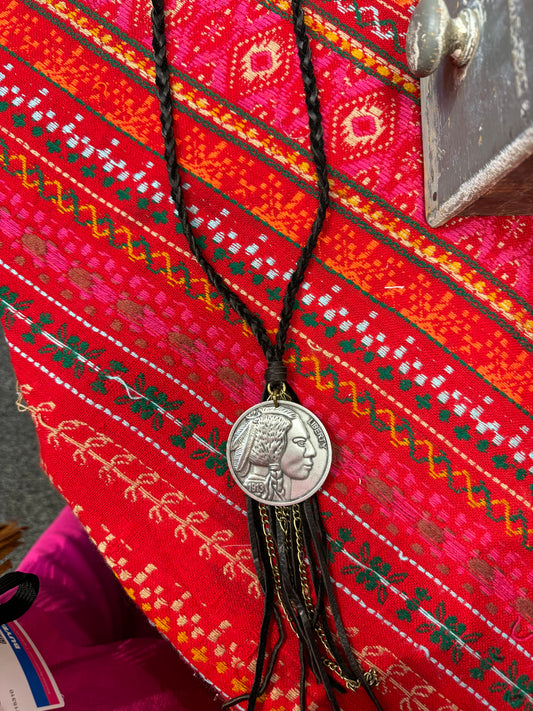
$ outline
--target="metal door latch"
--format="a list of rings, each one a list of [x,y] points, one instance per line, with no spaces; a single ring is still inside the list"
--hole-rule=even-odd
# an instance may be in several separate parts
[[[438,226],[456,215],[533,214],[533,0],[475,0],[467,5],[457,0],[421,0],[415,10],[408,29],[406,50],[409,68],[415,76],[421,77],[422,128],[424,157],[426,217],[430,225]]]

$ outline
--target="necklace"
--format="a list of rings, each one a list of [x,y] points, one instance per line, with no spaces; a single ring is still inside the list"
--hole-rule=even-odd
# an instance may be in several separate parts
[[[153,0],[152,21],[156,82],[161,111],[161,121],[171,196],[190,249],[213,286],[250,329],[264,353],[267,363],[263,401],[245,411],[232,426],[227,443],[227,464],[235,482],[245,492],[251,550],[258,579],[264,595],[264,610],[258,645],[255,676],[250,692],[224,703],[225,708],[247,700],[249,711],[253,711],[258,697],[266,692],[284,636],[281,615],[282,610],[300,643],[300,709],[306,709],[306,681],[308,668],[323,685],[332,710],[340,711],[334,692],[340,680],[352,691],[362,686],[379,711],[383,711],[372,687],[379,683],[374,669],[363,672],[351,649],[340,615],[327,565],[327,537],[315,495],[327,476],[331,462],[331,444],[324,426],[308,409],[299,404],[296,394],[288,384],[283,354],[296,298],[324,223],[329,202],[329,187],[318,93],[301,0],[292,0],[293,23],[308,116],[311,151],[317,174],[318,206],[311,230],[286,288],[274,344],[269,338],[264,323],[229,286],[206,258],[195,239],[185,206],[176,149],[169,70],[166,51],[164,0]],[[277,628],[277,640],[267,662],[267,645],[273,621]],[[334,624],[334,633],[331,629],[330,616]]]

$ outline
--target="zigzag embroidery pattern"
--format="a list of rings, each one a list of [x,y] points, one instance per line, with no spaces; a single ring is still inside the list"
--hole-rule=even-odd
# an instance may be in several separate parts
[[[65,212],[72,212],[78,224],[90,227],[95,238],[105,236],[116,249],[126,248],[131,259],[145,262],[148,269],[154,273],[165,273],[169,284],[176,286],[183,286],[190,298],[204,300],[210,310],[222,311],[225,321],[235,324],[239,321],[205,278],[192,278],[186,266],[182,263],[171,267],[170,256],[167,252],[152,253],[150,245],[144,238],[133,239],[133,233],[124,226],[120,228],[126,236],[126,242],[118,243],[114,241],[113,221],[106,215],[105,219],[98,219],[94,205],[81,206],[89,210],[92,218],[88,221],[80,221],[79,216],[79,199],[71,191],[70,198],[73,202],[72,207],[64,207],[62,186],[57,180],[46,180],[39,167],[28,168],[26,155],[12,155],[12,159],[19,160],[22,166],[19,170],[10,168],[9,148],[0,138],[0,146],[3,146],[3,158],[0,154],[0,163],[9,174],[21,177],[25,187],[37,189],[44,200],[52,201]],[[154,269],[153,262],[159,256],[164,256],[165,268]],[[45,185],[54,186],[57,195],[47,196],[44,189]],[[97,225],[108,222],[109,231],[100,232]],[[37,172],[38,180],[30,181],[29,174]],[[191,289],[194,283],[200,285],[200,294]],[[184,274],[180,279],[173,276],[179,271]],[[267,309],[269,315],[275,318],[277,314]],[[248,296],[254,303],[261,307],[261,303]],[[3,132],[18,140],[1,126]],[[139,253],[133,250],[138,250],[141,244],[143,249]],[[249,336],[249,331],[244,327],[244,333]],[[490,386],[495,387],[490,381],[485,380]],[[238,285],[232,285],[233,288],[239,289]],[[185,256],[191,256],[182,250]],[[511,402],[515,403],[504,394]],[[41,160],[47,161],[41,156]],[[157,238],[163,240],[161,236]]]
[[[420,234],[415,238],[410,234],[411,226],[401,224],[397,216],[389,215],[387,222],[380,210],[368,204],[368,197],[362,193],[353,195],[340,186],[331,192],[333,197],[337,197],[340,204],[336,208],[345,216],[352,212],[351,221],[361,219],[373,228],[372,235],[377,227],[383,234],[379,239],[390,242],[392,247],[397,250],[404,247],[408,250],[414,250],[418,260],[422,259],[427,265],[434,265],[443,272],[445,283],[452,287],[454,283],[459,284],[459,290],[464,299],[471,294],[482,302],[488,302],[490,306],[489,311],[497,311],[499,325],[509,331],[508,319],[516,325],[516,333],[513,326],[510,332],[513,337],[518,337],[523,348],[529,348],[529,343],[524,339],[519,337],[521,331],[527,334],[533,323],[527,319],[527,314],[515,308],[514,313],[510,312],[510,303],[506,294],[493,293],[489,286],[480,279],[476,270],[462,270],[460,264],[447,254],[435,253],[435,244],[425,245],[420,241]],[[273,158],[281,163],[293,161],[293,155],[287,156],[272,147],[268,150]],[[253,131],[248,135],[237,130],[236,134],[238,138],[251,146]],[[302,175],[307,182],[310,178],[303,162],[296,171],[296,175]],[[220,123],[215,114],[206,113],[217,125]],[[200,109],[194,103],[191,109],[196,112]],[[174,90],[183,85],[174,82]],[[233,130],[230,126],[224,125],[225,130]],[[390,207],[384,206],[388,213]],[[266,147],[260,141],[259,146]],[[365,223],[362,229],[368,229]],[[407,256],[401,251],[402,256]]]
[[[164,273],[171,284],[177,284],[172,271],[170,256],[166,251],[151,252],[150,246],[142,236],[135,237],[127,227],[122,225],[115,229],[113,221],[106,215],[99,219],[95,206],[89,203],[80,204],[78,196],[71,190],[65,191],[58,180],[46,178],[40,168],[34,165],[28,166],[27,157],[23,154],[15,154],[9,155],[8,148],[4,141],[0,139],[0,144],[3,150],[3,154],[0,159],[3,168],[11,175],[20,176],[25,188],[37,188],[41,198],[56,204],[59,211],[63,213],[72,213],[77,223],[81,226],[87,226],[91,228],[92,234],[96,239],[104,238],[109,240],[113,246],[126,249],[131,261],[145,261],[148,269],[155,273]],[[153,262],[160,258],[164,261],[164,266],[157,269],[153,269]],[[12,167],[13,161],[20,161],[20,168],[16,169]],[[45,187],[55,189],[55,194],[46,193]],[[125,237],[125,242],[117,242],[116,237],[120,235]],[[89,212],[88,220],[81,217],[82,212]],[[105,229],[99,229],[107,224]],[[33,180],[30,176],[36,176]]]
[[[177,268],[171,266],[169,254],[164,251],[152,252],[149,244],[141,237],[136,238],[124,225],[115,230],[112,219],[108,215],[98,220],[94,205],[80,205],[78,197],[71,191],[64,194],[74,203],[71,207],[65,207],[63,200],[63,191],[59,182],[45,179],[39,167],[33,166],[29,168],[26,156],[18,154],[10,157],[7,145],[1,140],[4,151],[4,167],[11,175],[21,175],[21,171],[11,170],[9,166],[11,160],[18,159],[22,164],[22,176],[25,187],[37,187],[43,199],[54,201],[62,212],[73,211],[79,224],[85,226],[90,225],[95,237],[107,237],[112,245],[120,248],[124,246],[133,260],[145,260],[148,269],[154,273],[165,273],[170,284],[177,284],[172,272]],[[520,310],[513,314],[509,313],[507,297],[503,302],[507,306],[504,310],[491,292],[486,293],[484,288],[480,290],[480,281],[476,282],[476,289],[471,288],[472,276],[467,272],[458,287],[461,293],[466,286],[463,298],[480,300],[479,310],[495,320],[500,327],[504,328],[519,341],[523,348],[531,351],[531,344],[519,332],[526,331],[532,322],[524,320],[528,316]],[[422,256],[426,264],[439,263],[448,268],[455,267],[455,263],[444,254],[435,258],[431,257],[435,246],[425,247],[421,252],[418,244],[416,249],[418,261]],[[367,222],[379,224],[378,219],[383,216],[379,210],[373,215],[368,206],[360,205],[361,196],[354,195],[346,201],[358,210]],[[47,197],[44,193],[44,184],[54,186],[57,192],[57,197]],[[79,214],[82,209],[91,212],[91,221],[80,221]],[[403,242],[408,230],[402,229],[394,235],[399,239],[397,247]],[[115,242],[114,235],[120,233],[126,236],[125,245]],[[161,257],[165,262],[165,267],[153,268],[153,261]],[[35,172],[39,175],[39,181],[29,181],[28,175]],[[332,195],[339,197],[342,202],[344,190],[332,191]],[[98,226],[108,222],[108,231],[100,233]],[[455,286],[455,281],[446,277],[445,281],[450,286]],[[205,291],[208,301],[211,287],[206,284]],[[383,227],[385,233],[391,228],[390,224]],[[142,246],[143,250],[140,254],[135,251]],[[408,248],[415,246],[407,240]],[[491,308],[486,307],[485,301],[490,302]],[[503,319],[511,318],[512,324]],[[343,206],[339,206],[340,211],[344,213]],[[226,308],[219,305],[215,308]]]
[[[335,398],[342,403],[351,403],[353,413],[359,417],[363,416],[368,417],[371,425],[380,432],[389,431],[391,436],[390,440],[393,446],[408,447],[411,458],[418,464],[428,463],[430,476],[434,479],[446,479],[448,486],[453,492],[458,494],[466,492],[470,505],[476,508],[484,508],[488,517],[495,522],[505,521],[506,533],[511,536],[522,535],[522,545],[528,550],[532,550],[533,546],[527,542],[533,530],[527,527],[528,523],[527,518],[521,510],[512,515],[510,502],[503,498],[493,500],[491,493],[483,482],[474,484],[470,473],[466,470],[453,470],[450,462],[443,452],[435,453],[434,445],[428,439],[415,439],[413,429],[404,417],[403,424],[399,424],[395,414],[390,408],[376,408],[374,400],[367,391],[361,396],[354,380],[340,380],[335,370],[330,365],[322,371],[319,359],[314,356],[301,356],[293,345],[293,355],[288,358],[288,362],[292,363],[301,375],[314,381],[319,391],[333,390]],[[457,487],[455,481],[463,476],[465,482],[465,487]],[[496,515],[493,510],[498,506],[504,507],[503,515]],[[304,372],[306,363],[312,363],[312,373]],[[522,526],[516,529],[511,525],[517,521],[522,521]],[[420,456],[420,447],[426,448],[428,454]],[[484,497],[479,499],[473,495],[483,491]],[[346,396],[340,395],[344,388],[350,393]],[[379,418],[384,415],[388,416],[388,423]],[[401,431],[408,433],[403,438],[398,436]],[[370,404],[365,408],[360,407],[366,401]],[[439,467],[440,462],[445,464],[444,469]]]
[[[226,320],[235,323],[239,319],[231,319],[228,307],[205,278],[193,278],[182,263],[173,267],[170,254],[165,251],[152,252],[149,244],[143,236],[136,236],[124,224],[115,229],[114,224],[109,216],[98,217],[95,206],[89,203],[81,205],[77,195],[71,190],[65,191],[59,181],[46,178],[38,166],[28,166],[27,157],[23,154],[9,155],[7,145],[0,139],[3,155],[0,155],[0,165],[11,175],[20,176],[24,187],[37,189],[41,198],[56,204],[59,211],[63,213],[71,213],[78,224],[90,228],[95,239],[106,238],[113,247],[126,250],[131,261],[145,261],[147,269],[157,274],[165,274],[168,283],[174,286],[183,287],[188,295],[195,299],[202,299],[210,311],[225,311]],[[159,259],[164,260],[164,266],[155,269],[154,262]],[[192,285],[201,285],[200,294],[193,291]],[[14,160],[20,162],[20,168],[16,169],[11,166]],[[81,216],[82,211],[89,212],[89,218],[84,220]],[[49,194],[44,188],[52,188],[56,194]],[[184,276],[178,277],[174,276],[180,270]],[[116,240],[119,235],[125,237],[124,241]],[[37,177],[32,179],[33,174]]]
[[[105,436],[101,433],[97,433],[93,428],[77,421],[70,420],[63,423],[58,428],[54,428],[53,437],[55,441],[60,433],[63,438],[67,434],[69,435],[68,442],[74,444],[76,442],[70,438],[70,433],[81,425],[88,427],[92,436],[84,443],[91,446],[89,450],[86,446],[81,446],[74,454],[74,459],[80,463],[80,457],[83,458],[87,452],[101,463],[103,463],[95,456],[94,447],[102,447],[112,442],[109,438]],[[113,465],[113,473],[117,475],[119,479],[122,479],[131,485],[125,492],[126,496],[130,492],[135,497],[138,487],[134,481],[124,475],[120,470],[116,470]],[[126,456],[120,454],[112,458],[111,463],[117,464],[122,463],[130,463],[136,459],[131,454]],[[159,475],[143,474],[143,484],[151,484],[160,479]],[[186,525],[188,531],[190,528],[190,522],[195,523],[188,516],[186,520],[181,520],[180,528]],[[110,468],[104,465],[100,470],[100,474],[109,477]],[[140,488],[144,498],[150,498],[155,505],[158,502]],[[232,572],[227,564],[224,568],[224,572]],[[234,560],[241,562],[242,558],[239,556]],[[39,411],[39,407],[35,411],[36,415]],[[172,516],[167,510],[167,514],[172,518]],[[221,540],[213,538],[212,540]],[[252,592],[249,587],[249,592]],[[139,486],[141,482],[139,479]],[[164,503],[162,501],[158,503]],[[50,435],[48,439],[50,440]]]
[[[533,542],[529,543],[529,537],[533,532],[533,528],[528,528],[528,519],[520,508],[515,514],[511,514],[511,504],[504,498],[494,499],[484,482],[474,483],[472,476],[466,469],[454,470],[448,458],[442,450],[437,452],[432,442],[427,439],[415,438],[413,429],[405,418],[399,421],[395,413],[389,408],[377,408],[374,400],[368,392],[361,394],[353,380],[340,380],[335,370],[330,365],[322,371],[319,359],[315,356],[301,356],[297,349],[293,348],[293,353],[287,360],[294,365],[298,373],[315,381],[317,389],[322,392],[332,390],[335,398],[342,403],[351,403],[352,413],[359,417],[368,417],[371,425],[380,432],[389,431],[391,444],[396,447],[407,447],[411,458],[418,464],[427,463],[430,477],[434,479],[446,479],[449,488],[456,494],[466,493],[469,504],[475,508],[484,508],[488,518],[495,522],[504,521],[506,533],[510,536],[522,536],[522,546],[528,550],[533,550]],[[498,515],[494,512],[499,505],[503,508],[503,513]],[[303,366],[307,363],[313,364],[311,373]],[[457,486],[456,481],[464,479],[464,486]],[[517,529],[512,525],[517,522],[521,523]],[[342,390],[347,390],[347,395],[341,395]],[[382,420],[379,416],[386,416],[387,421]],[[361,407],[366,400],[368,407]],[[475,494],[483,493],[479,499]],[[405,431],[405,437],[398,436]],[[425,450],[424,455],[419,451]]]
[[[489,518],[496,522],[504,520],[508,535],[522,535],[523,544],[528,550],[533,548],[528,542],[529,536],[533,529],[527,528],[527,520],[521,510],[511,515],[511,506],[506,499],[492,500],[490,492],[483,483],[473,486],[470,473],[465,470],[459,472],[453,471],[443,454],[435,456],[433,444],[428,440],[415,440],[411,432],[401,440],[396,435],[407,427],[396,425],[396,416],[391,410],[385,409],[376,410],[372,402],[369,408],[361,410],[358,405],[357,385],[352,380],[339,382],[323,381],[318,358],[310,357],[293,362],[299,369],[306,360],[314,363],[314,379],[319,390],[335,389],[337,399],[343,402],[351,400],[354,414],[370,416],[371,425],[376,426],[377,414],[387,414],[389,418],[389,429],[394,446],[408,446],[412,457],[418,462],[427,461],[429,465],[429,473],[432,478],[447,478],[449,487],[456,493],[466,491],[470,504],[477,508],[484,507]],[[12,170],[7,144],[0,140],[4,152],[0,159],[4,167],[11,175],[21,175],[24,187],[37,188],[42,198],[56,203],[60,211],[73,213],[77,222],[84,226],[90,226],[94,236],[107,238],[113,246],[126,249],[131,260],[145,260],[148,269],[156,273],[165,273],[169,282],[176,286],[190,287],[191,283],[201,283],[204,288],[200,298],[210,310],[227,311],[227,307],[205,279],[191,279],[188,275],[176,280],[170,261],[170,255],[166,252],[151,253],[149,244],[141,237],[135,239],[132,232],[124,226],[113,231],[113,224],[109,217],[97,218],[95,206],[89,204],[80,206],[77,196],[71,191],[64,192],[59,181],[45,179],[39,167],[28,168],[26,155],[15,155],[10,158],[20,160],[21,169]],[[414,454],[418,445],[426,446],[428,455],[417,460]],[[153,260],[162,256],[166,267],[155,270],[152,266]],[[466,488],[455,488],[453,480],[460,476],[465,478]],[[340,399],[339,390],[344,387],[350,388],[350,397]],[[503,516],[495,516],[492,509],[500,504],[504,510]],[[45,196],[45,185],[56,189],[56,195]],[[91,216],[88,220],[79,219],[81,210],[88,210]],[[119,233],[126,235],[126,242],[117,243],[114,236]],[[435,465],[441,461],[447,461],[446,470],[441,470]],[[473,498],[480,490],[486,494],[483,499]],[[519,519],[523,525],[517,529],[511,525]],[[108,229],[100,231],[98,226],[108,223]],[[30,174],[36,174],[38,179],[30,180]]]
[[[306,19],[306,23],[312,35],[321,43],[359,63],[366,72],[388,85],[397,87],[405,96],[419,104],[419,88],[407,70],[401,70],[394,64],[379,53],[374,51],[368,46],[347,33],[320,14],[318,10],[311,5]],[[262,5],[285,17],[290,17],[290,4],[282,0],[263,0]],[[375,23],[361,23],[360,27],[368,27]]]
[[[156,499],[147,491],[146,487],[157,482],[160,476],[150,470],[143,470],[142,479],[132,479],[116,467],[121,464],[131,465],[137,459],[130,453],[114,455],[109,461],[99,455],[95,450],[115,443],[103,434],[96,431],[91,426],[76,420],[68,420],[55,427],[50,428],[44,420],[39,417],[39,413],[43,408],[43,404],[34,410],[30,407],[36,418],[45,428],[49,430],[48,441],[53,440],[56,445],[60,437],[77,448],[73,455],[75,462],[84,463],[87,454],[101,465],[99,474],[111,480],[118,478],[129,484],[124,493],[127,499],[129,493],[134,501],[139,490],[144,499],[149,499],[155,507],[162,506],[168,517],[178,522],[178,527],[175,534],[186,530],[191,531],[196,536],[202,537],[201,533],[191,524],[202,523],[204,519],[193,520],[190,515],[184,519],[177,516],[163,504],[168,500],[173,501],[174,494],[166,495],[160,500]],[[238,554],[232,558],[232,563],[227,563],[224,567],[224,573],[233,575],[236,564],[243,565],[244,556]],[[73,439],[71,433],[83,426],[89,430],[91,436],[85,441]],[[222,539],[220,535],[215,534],[211,539],[204,537],[203,549],[210,541],[215,543],[215,548],[219,553],[218,544]],[[256,590],[251,584],[248,589],[249,593],[256,594]],[[244,566],[241,571],[250,573],[249,569]],[[114,477],[109,477],[112,470]],[[127,452],[124,448],[120,447],[122,451]],[[43,411],[49,411],[46,406]]]
[[[361,196],[352,196],[348,201],[349,206],[368,223],[377,227],[385,233],[379,238],[387,242],[392,239],[391,247],[396,250],[405,246],[408,250],[413,249],[418,258],[415,264],[421,258],[425,265],[436,265],[438,270],[442,270],[442,276],[445,283],[456,291],[455,284],[459,284],[458,294],[469,301],[472,294],[475,299],[480,299],[482,312],[497,322],[500,327],[505,328],[513,337],[518,339],[523,348],[530,349],[530,343],[520,335],[520,331],[527,335],[532,326],[533,322],[527,319],[527,314],[515,308],[513,313],[510,312],[511,303],[505,294],[494,293],[488,286],[479,279],[475,270],[462,273],[458,263],[445,254],[434,254],[434,245],[429,246],[420,244],[418,239],[413,242],[405,228],[399,229],[391,222],[383,224],[383,217],[380,212],[370,212],[367,204],[360,204]],[[341,201],[346,202],[346,195],[343,199],[343,191],[339,189],[338,196]],[[390,237],[385,236],[391,230]],[[339,210],[346,205],[339,205]],[[485,306],[484,302],[488,302],[489,306]],[[401,255],[407,256],[400,250]]]
[[[392,32],[394,41],[395,48],[400,52],[405,52],[404,42],[400,42],[400,35],[395,23],[392,19],[382,19],[375,17],[370,21],[364,21],[362,18],[362,12],[356,0],[351,0],[351,6],[353,7],[356,17],[357,24],[363,29],[369,27],[375,28],[377,24],[382,32],[386,27],[387,29],[384,33]]]
[[[498,294],[491,292],[489,286],[481,282],[479,278],[480,272],[478,267],[474,266],[474,270],[462,272],[458,262],[454,261],[452,256],[446,254],[434,253],[435,244],[429,246],[419,243],[420,235],[414,241],[408,236],[409,226],[414,227],[416,231],[421,231],[421,226],[415,223],[403,226],[396,225],[397,220],[393,217],[391,222],[383,224],[383,216],[379,210],[373,212],[363,199],[363,196],[375,203],[376,196],[366,195],[365,191],[360,195],[347,195],[345,189],[339,187],[337,191],[333,191],[332,195],[339,198],[344,207],[348,206],[349,210],[353,210],[367,222],[380,228],[386,235],[389,231],[393,241],[404,245],[409,249],[414,249],[416,254],[429,264],[434,264],[439,267],[456,282],[460,284],[469,292],[482,301],[488,301],[493,309],[505,319],[511,319],[516,323],[518,330],[527,334],[533,326],[533,322],[527,319],[527,314],[517,311],[510,313],[510,303],[507,297],[511,295],[516,301],[516,295]],[[153,70],[150,63],[147,64],[145,49],[135,44],[131,45],[131,40],[121,37],[122,44],[116,47],[109,44],[110,38],[109,33],[99,39],[98,33],[100,26],[96,25],[89,31],[84,20],[83,27],[78,26],[76,18],[79,11],[73,11],[65,15],[60,10],[60,5],[55,7],[56,0],[38,0],[39,4],[53,8],[59,16],[67,18],[74,23],[77,28],[112,54],[116,54],[129,66],[145,77],[152,76]],[[277,160],[291,162],[290,157],[283,157],[277,150],[270,154]],[[132,52],[134,49],[143,56],[134,60]],[[466,255],[461,255],[452,250],[452,254],[456,255],[464,263]],[[309,176],[306,170],[302,171],[300,166],[299,172],[309,181]],[[529,305],[518,299],[517,303],[529,310]],[[506,287],[492,282],[498,289],[506,291]],[[332,174],[343,182],[343,177],[332,170]],[[279,0],[281,7],[290,8],[283,0]],[[246,144],[251,137],[243,134],[242,138]],[[390,206],[383,204],[385,209],[390,213]],[[370,26],[373,22],[367,22],[361,26]],[[174,83],[174,92],[179,85]],[[359,10],[355,7],[356,13],[360,16]],[[211,97],[218,101],[221,97]],[[522,346],[527,347],[522,339]],[[483,273],[485,279],[489,276]],[[122,47],[125,41],[127,46]],[[185,80],[190,82],[190,77]],[[234,106],[229,110],[235,110]]]
[[[35,166],[28,168],[26,155],[14,155],[11,159],[19,160],[22,166],[19,170],[10,168],[9,148],[0,138],[0,146],[3,146],[3,161],[4,168],[9,174],[21,177],[25,187],[38,190],[43,199],[54,202],[62,212],[72,212],[78,224],[90,227],[95,238],[107,237],[111,245],[118,249],[125,248],[132,260],[145,261],[147,269],[155,273],[165,273],[169,283],[176,286],[185,286],[186,293],[194,299],[205,299],[209,309],[223,311],[225,320],[232,324],[238,321],[205,278],[191,278],[187,269],[182,262],[172,267],[169,252],[161,251],[152,253],[150,244],[142,237],[135,239],[133,234],[125,225],[115,230],[113,220],[106,214],[104,218],[98,219],[95,206],[89,204],[80,206],[79,198],[70,190],[67,194],[72,202],[72,206],[65,205],[62,186],[58,181],[45,179],[41,169]],[[89,221],[79,219],[80,209],[87,209],[91,214]],[[44,189],[44,185],[49,185],[56,189],[56,195],[46,196]],[[165,262],[165,267],[153,268],[154,260],[161,256]],[[0,127],[2,131],[34,153],[31,148],[19,140],[4,128]],[[120,232],[126,236],[126,242],[115,242],[114,235]],[[200,296],[190,288],[192,284],[200,284],[201,290]],[[102,232],[98,229],[100,224],[108,224],[108,230]],[[174,273],[181,270],[185,276],[180,279],[175,278]],[[29,175],[35,172],[39,178],[31,182]],[[41,160],[48,161],[40,155]],[[158,239],[165,239],[158,235]],[[0,154],[0,163],[3,162]],[[191,256],[181,250],[187,256]]]

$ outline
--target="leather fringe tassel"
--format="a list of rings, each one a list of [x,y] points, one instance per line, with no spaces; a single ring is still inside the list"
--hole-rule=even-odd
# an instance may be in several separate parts
[[[374,670],[363,672],[351,649],[347,634],[342,622],[335,594],[328,570],[328,551],[327,538],[316,495],[301,503],[290,506],[268,506],[247,497],[247,509],[251,546],[255,567],[264,596],[264,610],[257,655],[255,675],[250,692],[226,702],[224,709],[247,700],[249,711],[254,711],[257,700],[267,689],[283,639],[281,610],[299,639],[300,651],[300,710],[306,710],[306,682],[309,670],[324,688],[332,710],[341,711],[334,693],[363,687],[378,711],[384,711],[372,689],[379,681]],[[273,621],[277,628],[277,639],[267,664],[267,647]]]

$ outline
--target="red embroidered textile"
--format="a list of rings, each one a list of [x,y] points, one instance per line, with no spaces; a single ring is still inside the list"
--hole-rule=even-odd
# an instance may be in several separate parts
[[[364,667],[375,667],[382,680],[377,692],[385,709],[533,709],[532,437],[531,217],[455,219],[444,228],[430,229],[424,219],[418,87],[406,69],[403,49],[410,2],[307,1],[306,12],[324,120],[333,204],[294,314],[287,352],[289,377],[302,402],[325,423],[334,445],[334,464],[319,500],[331,542],[331,565],[343,618]],[[189,253],[169,201],[154,85],[148,2],[93,0],[88,4],[63,0],[7,0],[0,12],[0,150],[1,312],[17,376],[38,430],[46,472],[77,513],[131,597],[190,662],[227,698],[250,689],[263,604],[250,555],[243,494],[231,483],[224,461],[225,440],[238,414],[260,400],[265,361],[253,337],[216,294]],[[168,6],[168,40],[186,198],[198,237],[217,268],[274,332],[286,281],[315,214],[316,200],[303,94],[286,0],[188,0]],[[287,641],[263,710],[292,711],[298,708],[297,646]],[[370,708],[364,693],[343,696],[343,710]],[[327,708],[322,689],[311,687],[312,709]]]

